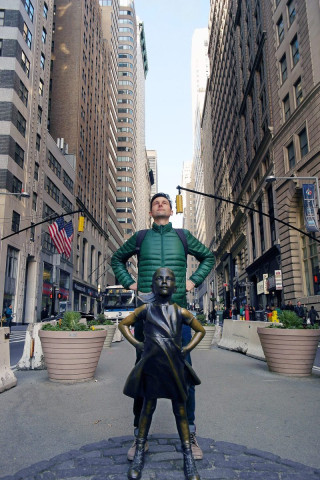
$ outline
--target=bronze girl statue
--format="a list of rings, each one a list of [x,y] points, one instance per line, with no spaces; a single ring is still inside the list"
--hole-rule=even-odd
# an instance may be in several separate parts
[[[175,290],[175,276],[172,270],[165,268],[158,268],[152,277],[152,288],[154,296],[151,302],[136,309],[119,324],[119,328],[127,340],[137,349],[142,352],[141,360],[135,366],[129,375],[124,388],[124,394],[133,398],[140,396],[144,398],[143,410],[140,418],[136,452],[128,472],[128,480],[140,480],[144,464],[145,444],[158,398],[169,398],[172,402],[172,406],[182,446],[184,462],[184,471],[186,480],[200,480],[191,452],[189,428],[185,405],[189,384],[197,385],[201,383],[195,372],[185,359],[185,355],[193,349],[205,335],[205,331],[203,327],[189,311],[175,304],[170,303],[171,297]],[[196,332],[189,344],[181,349],[181,335],[183,323],[187,324]],[[143,322],[144,334],[144,342],[137,341],[128,328],[139,319]]]

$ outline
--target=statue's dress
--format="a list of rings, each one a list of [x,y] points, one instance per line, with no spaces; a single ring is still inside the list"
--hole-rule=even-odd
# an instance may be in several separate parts
[[[127,378],[124,389],[124,394],[130,397],[163,398],[175,399],[182,402],[186,401],[189,384],[197,385],[201,383],[196,374],[181,352],[181,335],[183,322],[188,325],[192,322],[192,316],[183,315],[182,309],[176,304],[160,304],[150,303],[137,309],[136,319],[143,321],[144,343],[144,349],[141,359],[135,366]]]

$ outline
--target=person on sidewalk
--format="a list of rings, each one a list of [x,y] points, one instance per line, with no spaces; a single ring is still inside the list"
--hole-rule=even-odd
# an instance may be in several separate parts
[[[152,290],[154,297],[149,302],[136,309],[119,323],[119,329],[125,337],[141,354],[141,358],[128,376],[124,389],[124,394],[133,398],[139,396],[144,398],[142,411],[140,417],[136,449],[132,464],[128,470],[128,480],[139,480],[144,466],[145,445],[158,398],[167,398],[171,400],[182,448],[184,461],[184,472],[186,480],[200,480],[192,454],[189,429],[186,410],[186,401],[188,393],[188,384],[199,385],[200,381],[191,366],[186,362],[185,357],[201,340],[205,334],[205,330],[197,319],[186,309],[170,302],[176,286],[174,272],[167,268],[160,268],[155,271],[152,281]],[[189,343],[181,349],[182,324],[188,325],[196,332]],[[140,342],[132,334],[130,329],[138,320],[143,324],[144,341]]]
[[[164,266],[169,268],[175,273],[177,288],[171,300],[184,308],[187,308],[186,292],[201,284],[214,266],[214,255],[187,230],[183,229],[185,244],[171,225],[170,218],[173,213],[171,200],[166,193],[156,193],[150,201],[150,210],[149,214],[154,220],[152,228],[148,230],[137,252],[137,239],[140,232],[137,232],[125,242],[123,246],[115,252],[112,258],[112,267],[118,282],[126,288],[146,293],[150,292],[153,272],[158,268]],[[186,407],[191,437],[193,455],[195,459],[203,459],[203,454],[196,438],[195,413],[195,389],[192,384],[189,389]],[[136,397],[133,405],[135,438],[137,434],[139,422],[143,401],[142,397]],[[194,256],[199,262],[197,270],[186,281],[186,271],[187,267],[186,250],[189,255]],[[127,270],[127,262],[133,255],[138,254],[138,278],[136,282]],[[183,324],[182,333],[182,346],[187,345],[191,338],[191,328]],[[134,330],[135,338],[141,342],[143,341],[143,335],[142,326],[137,322]],[[132,460],[135,452],[136,438],[128,452],[128,459]],[[191,365],[191,358],[189,353],[187,359]],[[140,356],[137,352],[137,362]]]
[[[10,304],[6,309],[5,313],[6,321],[6,326],[8,326],[10,330],[10,334],[11,332],[12,323],[13,315],[12,304]]]
[[[305,310],[301,303],[301,301],[298,301],[296,306],[294,307],[294,311],[298,316],[300,318],[304,321],[306,315]]]
[[[310,311],[308,313],[308,319],[309,319],[312,326],[314,326],[315,323],[319,323],[319,315],[317,311],[315,310],[314,306],[311,306]]]

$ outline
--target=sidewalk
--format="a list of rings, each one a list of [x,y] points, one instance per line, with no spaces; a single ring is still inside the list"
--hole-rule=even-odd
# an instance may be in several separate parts
[[[192,355],[194,367],[202,381],[196,392],[197,406],[196,420],[199,442],[204,451],[204,459],[196,463],[202,479],[234,479],[297,480],[320,479],[319,401],[320,373],[306,378],[283,377],[269,372],[265,363],[234,352],[214,348],[208,351],[196,350]],[[0,395],[1,422],[0,433],[0,479],[23,480],[87,479],[92,480],[125,480],[129,463],[126,459],[126,453],[132,439],[132,400],[122,395],[122,389],[135,357],[134,349],[124,341],[102,352],[94,381],[69,385],[49,382],[46,371],[16,371],[18,385]],[[170,402],[166,400],[159,400],[150,433],[150,451],[147,456],[142,480],[183,480],[182,459]]]

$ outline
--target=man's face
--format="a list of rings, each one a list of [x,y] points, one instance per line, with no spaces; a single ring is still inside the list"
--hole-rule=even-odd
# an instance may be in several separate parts
[[[164,197],[159,197],[155,198],[152,204],[151,210],[149,214],[155,221],[158,219],[166,219],[169,221],[170,216],[174,213],[173,212],[171,208],[170,203],[168,199]]]
[[[152,285],[154,293],[159,296],[163,296],[168,297],[172,295],[175,291],[175,278],[173,274],[169,269],[165,268],[159,268],[155,273],[153,277],[153,281]]]

